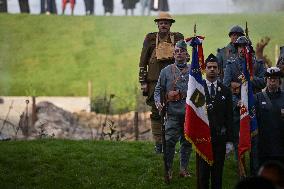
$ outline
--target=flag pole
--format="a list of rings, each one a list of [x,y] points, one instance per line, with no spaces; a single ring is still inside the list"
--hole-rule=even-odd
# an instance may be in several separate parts
[[[196,151],[196,173],[197,185],[197,189],[200,189],[199,176],[199,158],[200,160],[199,155]],[[197,34],[197,26],[195,22],[193,30],[194,32],[194,37],[198,36],[197,35],[196,32]]]
[[[194,25],[194,37],[196,37],[197,30],[196,23]]]

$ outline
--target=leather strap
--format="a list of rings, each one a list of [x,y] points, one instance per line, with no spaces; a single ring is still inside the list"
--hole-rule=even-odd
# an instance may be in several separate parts
[[[182,71],[181,69],[181,74],[177,77],[176,78],[175,68],[176,70],[176,66],[177,65],[173,64],[171,66],[172,75],[173,75],[172,90],[175,90],[176,89],[176,85],[177,81],[181,78],[181,76],[187,72],[188,71],[188,67],[186,66]]]
[[[271,107],[272,107],[272,103],[269,97],[268,96],[267,92],[265,91],[262,93],[266,101],[268,106]]]

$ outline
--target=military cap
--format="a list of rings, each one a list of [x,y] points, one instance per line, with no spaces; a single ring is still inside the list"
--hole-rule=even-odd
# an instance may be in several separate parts
[[[250,44],[250,41],[244,36],[240,36],[234,43],[234,45],[246,45]]]
[[[158,16],[157,17],[154,21],[157,22],[161,20],[168,20],[172,23],[176,22],[175,21],[169,13],[165,12],[159,12]]]
[[[229,31],[229,34],[228,35],[230,36],[234,33],[238,33],[242,35],[243,37],[244,33],[244,32],[243,28],[237,25],[233,26]]]
[[[268,67],[264,75],[265,77],[269,77],[273,76],[278,77],[283,77],[283,75],[278,67],[270,67],[269,69]]]
[[[182,48],[187,50],[187,45],[185,41],[183,40],[181,40],[177,42],[175,46],[177,48]]]
[[[207,58],[205,61],[206,65],[208,62],[218,62],[217,57],[211,53]]]

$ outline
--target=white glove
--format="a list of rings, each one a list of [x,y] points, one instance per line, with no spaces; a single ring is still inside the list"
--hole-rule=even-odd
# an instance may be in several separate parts
[[[227,159],[232,152],[233,152],[234,148],[232,143],[231,142],[227,142],[226,145],[226,157]]]

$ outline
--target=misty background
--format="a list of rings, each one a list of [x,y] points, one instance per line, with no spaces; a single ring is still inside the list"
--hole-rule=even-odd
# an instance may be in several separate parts
[[[240,13],[244,12],[249,13],[265,12],[276,11],[284,11],[284,0],[168,0],[170,11],[173,14],[211,14],[217,13],[221,14],[226,13]],[[74,15],[85,15],[85,7],[84,0],[77,0],[74,12]],[[40,0],[29,0],[30,10],[31,14],[40,14]],[[20,11],[19,7],[18,0],[8,0],[8,13],[19,13]],[[124,15],[124,11],[122,7],[121,0],[114,0],[114,11],[113,15]],[[103,15],[104,11],[103,10],[102,0],[95,0],[95,15]],[[56,0],[58,14],[62,14],[62,0]],[[141,10],[140,3],[137,3],[134,15],[141,15]],[[70,6],[68,3],[65,14],[71,14]],[[152,11],[151,14],[154,15],[158,13]]]

